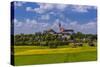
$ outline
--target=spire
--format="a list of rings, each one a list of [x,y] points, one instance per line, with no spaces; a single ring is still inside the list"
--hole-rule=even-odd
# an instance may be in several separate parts
[[[65,30],[63,29],[65,28],[61,27],[61,23],[57,24],[59,25],[59,29],[61,33],[62,32]]]

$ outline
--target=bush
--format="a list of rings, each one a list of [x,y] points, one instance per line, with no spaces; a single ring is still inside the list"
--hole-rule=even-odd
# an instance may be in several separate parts
[[[48,46],[51,48],[57,48],[58,44],[57,46],[57,43],[56,43],[52,41],[53,42],[48,42]]]
[[[41,42],[40,43],[41,46],[46,46],[47,42],[45,41]]]
[[[89,46],[95,46],[95,44],[93,43],[89,43]]]

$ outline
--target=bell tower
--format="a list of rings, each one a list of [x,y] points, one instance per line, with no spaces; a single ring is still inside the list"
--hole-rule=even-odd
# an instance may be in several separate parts
[[[61,27],[61,23],[58,24],[60,32],[63,32],[65,30],[63,29],[65,28]]]

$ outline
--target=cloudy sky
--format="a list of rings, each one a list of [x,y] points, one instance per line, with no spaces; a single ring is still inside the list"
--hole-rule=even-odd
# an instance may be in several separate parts
[[[53,29],[57,32],[59,32],[58,25],[58,23],[62,23],[60,24],[66,29],[71,29],[75,30],[75,32],[79,31],[87,34],[91,33],[92,34],[96,34],[97,32],[97,8],[95,6],[79,5],[63,4],[55,4],[41,3],[25,2],[14,2],[14,7],[12,4],[12,8],[14,8],[14,19],[12,19],[14,24],[14,30],[15,34],[18,34],[23,33],[28,34],[37,32],[41,32],[48,29],[52,28]]]

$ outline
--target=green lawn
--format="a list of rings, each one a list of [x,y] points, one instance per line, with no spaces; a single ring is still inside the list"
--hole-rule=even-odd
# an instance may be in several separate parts
[[[88,52],[74,53],[69,53],[55,54],[44,54],[30,55],[20,55],[22,56],[18,55],[20,56],[15,56],[15,65],[28,65],[39,64],[43,64],[46,63],[44,64],[53,63],[57,63],[70,62],[74,62],[87,61],[93,61],[97,59],[96,56],[97,58],[96,54],[97,56],[96,51],[91,51],[93,52]]]
[[[97,48],[95,47],[83,46],[85,47],[70,48],[72,47],[68,48],[70,47],[60,48],[60,47],[55,49],[51,49],[46,47],[43,48],[45,49],[39,49],[42,47],[32,46],[15,46],[15,55],[14,53],[15,59],[14,57],[15,61],[15,65],[27,65],[40,64],[57,63],[69,62],[73,62],[88,61],[93,61],[97,60]],[[36,48],[38,49],[35,49]]]

